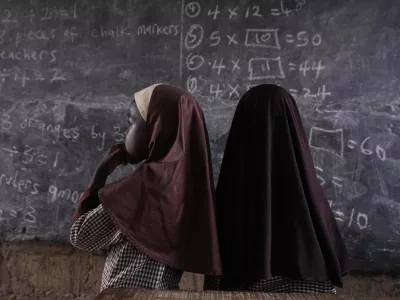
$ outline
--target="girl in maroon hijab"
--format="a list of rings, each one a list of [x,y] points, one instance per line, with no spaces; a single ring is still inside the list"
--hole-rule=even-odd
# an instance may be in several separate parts
[[[289,93],[279,86],[271,85],[260,85],[249,90],[239,102],[231,127],[225,151],[216,192],[216,208],[218,236],[224,275],[220,277],[206,276],[204,289],[231,290],[246,290],[270,292],[305,292],[336,293],[334,285],[342,287],[342,277],[347,269],[347,252],[333,215],[317,179],[306,137],[296,103]]]
[[[183,271],[220,275],[221,269],[213,206],[213,187],[208,136],[201,108],[191,95],[180,89],[168,85],[158,84],[136,93],[130,108],[127,131],[124,145],[117,145],[111,148],[102,160],[88,189],[83,195],[77,208],[70,234],[72,244],[78,248],[90,251],[106,249],[107,257],[102,278],[101,289],[113,288],[177,289]],[[132,174],[111,184],[105,185],[106,179],[118,165],[125,163],[136,164],[145,161]]]

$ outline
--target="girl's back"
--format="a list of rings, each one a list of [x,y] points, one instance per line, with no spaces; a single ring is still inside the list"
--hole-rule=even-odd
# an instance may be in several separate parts
[[[334,285],[342,286],[342,275],[346,272],[347,252],[334,217],[317,179],[298,109],[294,100],[283,88],[273,85],[260,85],[249,90],[239,102],[231,127],[225,151],[216,192],[216,203],[217,225],[222,264],[224,273],[222,277],[206,277],[204,289],[215,289],[228,290],[241,289],[276,292],[320,292],[335,293]]]

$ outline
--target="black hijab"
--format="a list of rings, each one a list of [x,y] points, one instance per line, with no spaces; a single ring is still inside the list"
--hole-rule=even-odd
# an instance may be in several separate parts
[[[282,276],[294,279],[321,281],[329,280],[335,285],[342,287],[342,277],[347,269],[347,251],[332,212],[317,179],[306,137],[298,109],[294,100],[286,90],[278,86],[265,84],[250,89],[242,98],[237,107],[228,137],[216,192],[216,206],[218,235],[224,275],[220,279],[220,289],[227,290],[251,283],[259,279],[268,279],[274,276]]]

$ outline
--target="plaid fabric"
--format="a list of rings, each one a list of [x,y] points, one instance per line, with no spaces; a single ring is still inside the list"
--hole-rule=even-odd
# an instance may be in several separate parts
[[[242,290],[258,292],[277,293],[325,293],[336,294],[336,290],[330,281],[326,281],[320,282],[304,280],[296,280],[280,276],[276,276],[271,279],[267,280],[267,279],[260,280],[254,283],[249,286],[241,286],[234,290]],[[219,290],[220,277],[206,276],[204,282],[204,290]]]
[[[179,283],[183,272],[170,267],[156,261],[150,258],[136,249],[123,235],[104,211],[101,204],[98,207],[81,216],[72,226],[70,233],[70,239],[72,244],[79,249],[90,251],[107,250],[107,257],[102,276],[101,290],[108,288],[133,288],[156,289],[163,289],[174,290],[179,289]]]

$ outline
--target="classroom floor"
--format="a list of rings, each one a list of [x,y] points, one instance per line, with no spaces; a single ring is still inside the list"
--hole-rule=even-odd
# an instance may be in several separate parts
[[[30,242],[0,243],[0,299],[7,299],[32,300],[36,299],[45,300],[88,300],[98,293],[104,258],[79,251],[67,245],[63,245],[32,241]],[[376,276],[365,274],[346,276],[345,287],[337,293],[358,296],[381,297],[387,296],[392,297],[400,297],[400,276],[394,277],[383,275]],[[202,276],[188,273],[184,275],[181,285],[181,289],[196,290],[201,290],[203,280]]]

